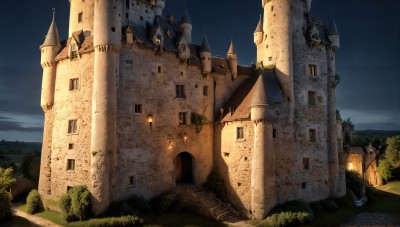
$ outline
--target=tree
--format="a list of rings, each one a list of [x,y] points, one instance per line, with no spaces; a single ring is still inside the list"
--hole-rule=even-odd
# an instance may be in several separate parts
[[[2,221],[10,219],[13,215],[10,202],[11,202],[12,197],[10,193],[8,191],[7,193],[7,188],[11,186],[11,184],[16,181],[15,180],[12,176],[13,169],[12,168],[4,169],[0,167],[0,221]]]
[[[391,137],[386,140],[387,147],[385,153],[384,158],[379,161],[378,171],[381,177],[387,181],[391,179],[395,175],[393,174],[396,170],[400,169],[400,136],[394,136],[396,137]]]

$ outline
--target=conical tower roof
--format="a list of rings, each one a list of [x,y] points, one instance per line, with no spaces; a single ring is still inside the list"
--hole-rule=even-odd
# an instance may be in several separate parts
[[[181,19],[180,23],[182,24],[187,23],[187,24],[191,24],[191,20],[189,16],[187,8],[185,8],[185,11]]]
[[[236,54],[236,50],[235,52],[233,41],[232,40],[229,48],[228,53],[229,54]]]
[[[339,35],[337,27],[335,22],[333,18],[332,19],[328,32],[328,35]]]
[[[254,33],[261,32],[263,32],[263,25],[261,16],[260,14],[260,19],[256,28],[256,29]]]
[[[53,18],[53,19],[47,34],[44,42],[42,46],[40,47],[51,46],[61,46],[61,45],[59,37],[58,31],[54,17]]]
[[[254,93],[251,102],[250,106],[272,106],[277,103],[279,103],[283,101],[282,91],[280,87],[279,82],[275,74],[274,70],[267,69],[263,70],[260,70],[259,74],[260,74],[255,85],[254,89]]]
[[[205,34],[200,47],[200,52],[212,52],[209,45],[208,40],[206,35]]]

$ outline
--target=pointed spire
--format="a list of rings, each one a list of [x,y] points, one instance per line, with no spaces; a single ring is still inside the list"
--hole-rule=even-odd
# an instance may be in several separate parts
[[[44,42],[42,46],[40,47],[51,46],[61,46],[61,45],[59,37],[58,31],[55,20],[55,10],[53,7],[53,19],[47,34]]]
[[[339,35],[337,27],[334,19],[332,17],[332,20],[328,31],[328,35]]]
[[[191,24],[191,20],[189,16],[189,14],[186,6],[185,9],[185,10],[180,22],[181,24],[188,23],[186,24]]]
[[[235,48],[234,47],[233,40],[231,40],[231,42],[228,52],[228,54],[236,54]]]
[[[206,35],[205,34],[201,44],[200,51],[201,52],[212,52],[209,45],[208,40]]]
[[[258,24],[254,33],[261,32],[263,32],[263,28],[262,17],[260,14],[260,19]]]

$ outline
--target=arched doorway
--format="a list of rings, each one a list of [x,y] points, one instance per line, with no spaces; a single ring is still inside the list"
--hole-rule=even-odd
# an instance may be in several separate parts
[[[191,154],[187,152],[183,152],[178,155],[177,156],[174,161],[174,169],[175,179],[177,184],[192,184],[194,183],[193,176],[193,158]]]

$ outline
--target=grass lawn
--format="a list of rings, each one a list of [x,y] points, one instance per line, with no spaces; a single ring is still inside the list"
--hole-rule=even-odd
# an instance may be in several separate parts
[[[24,226],[30,226],[30,222],[28,220],[18,216],[15,216],[13,219],[4,223],[1,223],[1,226],[6,227]]]
[[[65,226],[65,225],[69,224],[61,218],[60,213],[50,211],[46,210],[35,214],[34,215],[48,220],[54,223]],[[27,207],[25,203],[21,203],[17,205],[16,208],[22,211],[27,213]]]
[[[214,220],[190,213],[168,213],[170,214],[156,215],[145,215],[140,217],[143,218],[145,223],[144,226],[153,227],[157,226],[174,227],[200,227],[204,226],[211,227],[218,227],[227,226],[222,223],[218,222]]]
[[[338,226],[345,223],[352,217],[360,213],[377,213],[392,214],[400,217],[400,182],[391,182],[386,185],[377,187],[377,193],[375,198],[369,198],[369,202],[365,206],[358,208],[342,208],[335,212],[330,213],[323,211],[316,212],[314,221],[310,224],[313,226]]]

